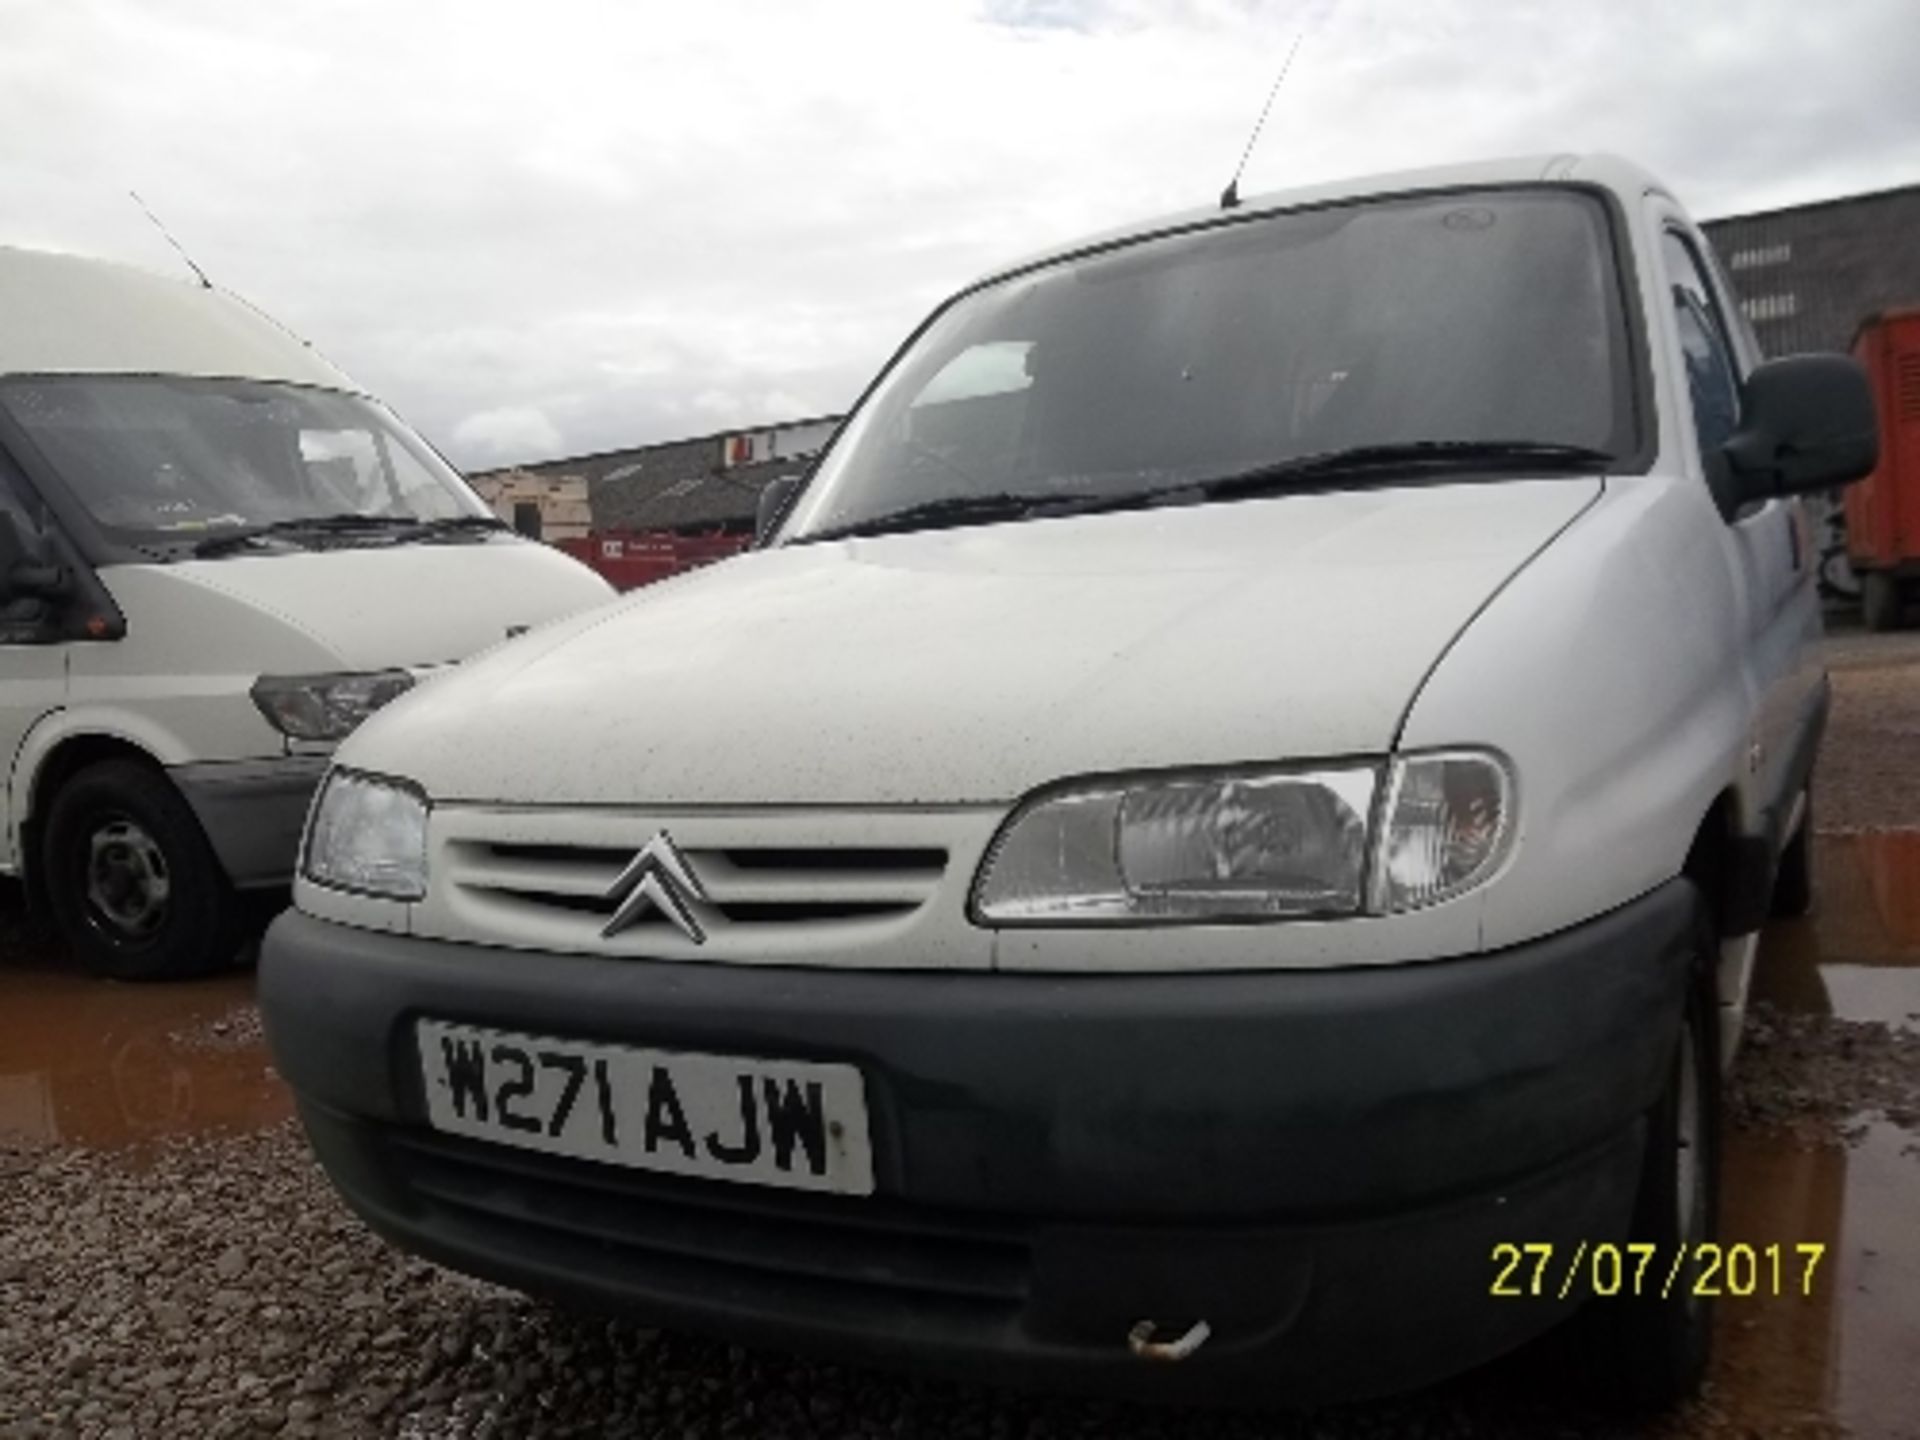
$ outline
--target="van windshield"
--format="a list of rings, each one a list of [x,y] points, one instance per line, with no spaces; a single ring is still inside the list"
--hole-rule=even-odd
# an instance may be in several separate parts
[[[1216,483],[1260,479],[1261,494],[1307,484],[1398,482],[1411,474],[1592,470],[1637,451],[1629,348],[1605,207],[1583,191],[1536,186],[1379,200],[1252,218],[1053,263],[969,293],[938,316],[895,362],[829,453],[787,529],[792,538],[1013,518],[1163,495],[1205,499],[1252,491]]]
[[[328,521],[324,544],[355,543],[351,516],[366,519],[369,533],[404,521],[446,522],[491,515],[454,472],[388,412],[364,397],[279,383],[163,377],[61,376],[0,381],[0,408],[37,451],[46,469],[112,542],[148,550],[187,549],[265,529],[277,544],[308,543],[305,521]]]

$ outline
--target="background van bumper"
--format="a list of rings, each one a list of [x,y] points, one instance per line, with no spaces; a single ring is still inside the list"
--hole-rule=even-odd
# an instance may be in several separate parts
[[[259,888],[289,884],[293,876],[301,834],[312,795],[329,762],[327,757],[302,755],[229,762],[202,762],[171,767],[168,773],[193,810],[231,882],[239,888]]]

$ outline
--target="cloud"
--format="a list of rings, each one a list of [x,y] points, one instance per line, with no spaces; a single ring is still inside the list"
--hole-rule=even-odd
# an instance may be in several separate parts
[[[530,6],[474,0],[275,0],[74,0],[66,5],[9,5],[0,62],[0,132],[8,137],[0,242],[51,244],[177,270],[179,263],[124,195],[137,187],[210,274],[292,325],[466,464],[602,448],[843,407],[932,303],[992,265],[1070,235],[1210,200],[1225,182],[1287,46],[1303,24],[1311,31],[1250,163],[1243,191],[1486,154],[1607,147],[1643,159],[1704,214],[1920,180],[1920,88],[1910,85],[1911,13],[1884,0],[1754,0],[1739,7],[1530,5],[1523,0],[1270,0],[717,0],[695,7],[561,0]]]
[[[533,407],[507,407],[469,415],[456,424],[451,438],[461,452],[483,462],[523,461],[553,457],[561,453],[562,439],[560,431],[540,409]]]

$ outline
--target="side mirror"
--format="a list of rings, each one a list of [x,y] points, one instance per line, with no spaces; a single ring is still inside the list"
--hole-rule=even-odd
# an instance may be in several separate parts
[[[0,509],[0,601],[15,601],[23,599],[59,599],[70,593],[71,586],[67,571],[61,565],[45,563],[41,557],[42,547],[26,530],[13,512]]]
[[[1872,388],[1863,368],[1850,357],[1837,354],[1804,354],[1768,361],[1755,368],[1747,378],[1739,426],[1722,449],[1744,501],[1832,488],[1862,479],[1878,462],[1879,428]]]
[[[802,477],[790,475],[776,478],[763,485],[758,498],[754,544],[755,548],[763,548],[781,522],[791,501],[800,487]]]

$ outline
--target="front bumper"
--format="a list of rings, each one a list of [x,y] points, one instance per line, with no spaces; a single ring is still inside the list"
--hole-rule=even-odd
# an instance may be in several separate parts
[[[288,885],[293,878],[302,831],[312,796],[330,760],[325,756],[297,755],[242,761],[193,763],[169,768],[169,776],[187,800],[231,882],[242,889]]]
[[[764,1343],[942,1365],[978,1376],[1169,1396],[1216,1396],[1245,1387],[1302,1400],[1379,1393],[1436,1380],[1509,1348],[1559,1319],[1564,1304],[1491,1297],[1495,1244],[1622,1240],[1637,1178],[1643,1114],[1659,1093],[1682,1012],[1692,895],[1674,884],[1574,930],[1491,956],[1369,970],[1110,977],[848,972],[632,962],[478,948],[348,929],[291,913],[275,923],[264,946],[260,991],[270,1039],[323,1165],[354,1207],[403,1247],[515,1286]],[[429,1130],[411,1022],[423,1015],[617,1043],[852,1062],[866,1074],[878,1193],[860,1201],[671,1179],[464,1142]],[[1125,1335],[1142,1318],[1174,1330],[1205,1318],[1214,1337],[1185,1363],[1151,1366],[1129,1356]]]

